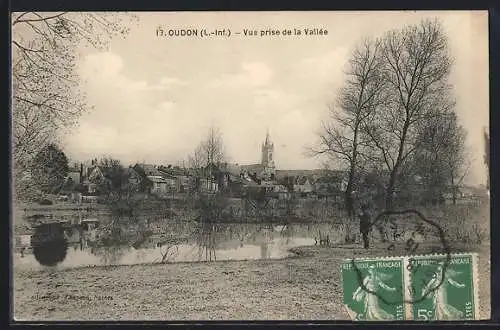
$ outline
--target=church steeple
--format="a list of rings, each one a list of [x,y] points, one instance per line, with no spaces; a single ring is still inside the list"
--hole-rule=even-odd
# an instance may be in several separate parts
[[[262,144],[262,155],[261,164],[264,168],[263,169],[263,173],[260,175],[266,180],[274,180],[276,173],[275,165],[273,159],[274,149],[274,145],[270,137],[269,128],[267,128],[266,136],[265,140]]]
[[[262,146],[262,165],[266,166],[274,164],[273,163],[273,158],[274,146],[270,138],[269,129],[267,129],[267,131],[265,141]]]

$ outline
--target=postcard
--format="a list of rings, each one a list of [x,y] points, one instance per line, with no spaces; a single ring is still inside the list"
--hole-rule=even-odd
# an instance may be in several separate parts
[[[477,320],[490,318],[489,82],[488,15],[486,11],[279,11],[267,12],[12,12],[12,286],[12,316],[15,321],[226,320],[309,320],[393,321]]]

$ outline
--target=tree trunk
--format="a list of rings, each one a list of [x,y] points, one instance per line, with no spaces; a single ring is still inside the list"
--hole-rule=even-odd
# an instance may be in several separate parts
[[[394,195],[395,186],[399,168],[403,159],[403,155],[404,143],[406,141],[406,137],[409,125],[409,120],[407,118],[403,127],[402,134],[399,146],[398,155],[391,172],[389,182],[386,191],[386,198],[385,205],[387,211],[392,211],[393,207]]]
[[[357,157],[357,145],[359,124],[360,124],[359,118],[359,114],[358,114],[356,123],[354,129],[353,145],[352,158],[350,165],[349,175],[345,195],[345,204],[349,217],[352,217],[354,214],[354,208],[352,194],[353,186],[353,182],[355,174],[356,169]],[[361,93],[362,95],[363,91],[362,89]]]
[[[457,187],[455,187],[454,177],[452,174],[451,178],[452,194],[452,201],[453,205],[456,205],[457,193]]]
[[[391,211],[393,207],[394,194],[397,172],[397,168],[394,168],[391,172],[389,182],[386,190],[385,207],[387,211]]]
[[[354,214],[354,208],[352,194],[353,187],[354,169],[354,165],[352,164],[350,169],[348,181],[345,193],[345,207],[347,211],[349,217],[352,217]]]

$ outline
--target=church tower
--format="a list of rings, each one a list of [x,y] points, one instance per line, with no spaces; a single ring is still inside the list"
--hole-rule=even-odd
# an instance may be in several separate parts
[[[261,164],[264,168],[262,176],[268,180],[273,180],[275,176],[276,172],[275,167],[273,156],[274,156],[274,144],[270,141],[269,129],[267,132],[265,141],[262,145],[262,155]]]

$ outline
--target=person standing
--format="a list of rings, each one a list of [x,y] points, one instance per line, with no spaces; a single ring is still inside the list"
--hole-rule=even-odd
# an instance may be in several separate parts
[[[367,249],[369,248],[369,235],[371,227],[371,221],[370,223],[371,217],[368,208],[367,204],[363,204],[362,206],[361,204],[361,211],[359,215],[360,219],[360,231],[362,236],[363,244],[364,248]]]

